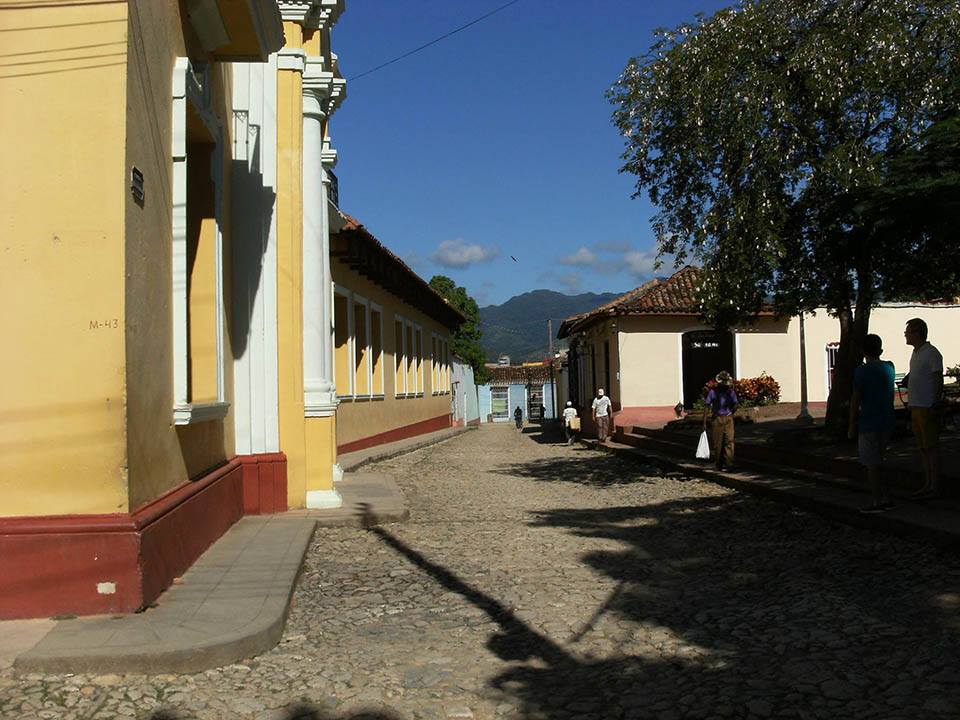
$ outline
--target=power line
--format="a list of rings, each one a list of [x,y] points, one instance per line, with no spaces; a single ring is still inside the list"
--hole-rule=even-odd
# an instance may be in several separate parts
[[[497,13],[516,3],[520,0],[510,0],[510,1],[479,17],[418,47],[377,66],[352,77],[347,79],[351,82],[368,75],[421,51]]]

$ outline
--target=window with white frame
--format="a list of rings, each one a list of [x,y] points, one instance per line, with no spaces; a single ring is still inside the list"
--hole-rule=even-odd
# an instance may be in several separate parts
[[[431,354],[430,358],[431,368],[431,391],[435,396],[439,391],[439,336],[435,333],[431,333]]]
[[[419,396],[424,393],[423,331],[419,325],[414,325],[414,342],[415,370],[416,392]]]
[[[351,327],[350,292],[336,285],[334,293],[333,319],[334,325],[334,378],[338,398],[350,398],[354,395],[351,351]]]
[[[334,285],[334,336],[335,340],[334,369],[338,397],[343,399],[370,398],[382,397],[384,392],[383,315],[382,307],[340,285]]]
[[[209,67],[200,72],[185,58],[176,58],[173,77],[172,156],[173,174],[172,197],[172,286],[174,389],[173,421],[178,425],[224,419],[228,410],[225,387],[226,323],[223,272],[223,246],[221,228],[221,197],[223,181],[224,131],[213,109]]]
[[[381,398],[384,394],[384,363],[383,340],[383,308],[371,302],[369,327],[370,347],[371,384],[371,392],[373,396]]]
[[[406,385],[405,360],[404,346],[405,342],[404,323],[403,318],[399,316],[395,316],[394,321],[394,394],[397,398],[406,395]]]

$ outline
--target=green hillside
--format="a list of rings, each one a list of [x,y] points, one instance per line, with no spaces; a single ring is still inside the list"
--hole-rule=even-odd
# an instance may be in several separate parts
[[[554,349],[565,347],[564,343],[556,340],[556,333],[565,318],[590,310],[618,297],[619,293],[588,293],[572,296],[541,288],[516,296],[501,304],[480,308],[483,331],[482,344],[490,361],[495,361],[502,354],[510,355],[512,363],[542,359],[547,356],[549,347],[548,320],[553,319]]]

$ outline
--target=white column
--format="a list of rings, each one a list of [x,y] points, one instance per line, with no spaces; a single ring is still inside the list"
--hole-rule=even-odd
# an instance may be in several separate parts
[[[326,105],[332,85],[333,74],[323,70],[323,57],[307,57],[303,80],[303,338],[304,398],[306,417],[334,416],[337,403],[332,370],[332,308],[327,205],[327,189],[323,160],[324,124],[326,117]]]

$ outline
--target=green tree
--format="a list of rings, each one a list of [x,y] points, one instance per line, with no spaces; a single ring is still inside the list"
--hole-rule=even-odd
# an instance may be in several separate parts
[[[840,337],[837,377],[829,398],[828,423],[841,426],[872,305],[909,289],[926,296],[926,279],[932,271],[957,279],[956,251],[942,259],[955,264],[946,268],[936,252],[945,241],[933,225],[904,238],[880,209],[893,209],[879,200],[899,196],[903,186],[895,180],[896,161],[923,146],[932,123],[957,115],[960,29],[960,6],[956,1],[890,0],[752,0],[659,33],[646,56],[632,59],[607,95],[615,106],[613,121],[626,139],[622,171],[636,175],[636,196],[646,191],[658,210],[652,221],[661,253],[700,260],[708,272],[701,293],[705,318],[722,327],[746,320],[767,302],[786,315],[824,305],[839,319]],[[905,253],[938,261],[915,281],[903,281],[917,266],[903,262]]]
[[[466,362],[473,368],[476,384],[483,384],[489,380],[490,372],[485,366],[486,356],[481,344],[482,332],[479,308],[475,300],[469,295],[464,287],[458,285],[449,277],[442,275],[434,275],[429,282],[430,286],[442,296],[467,319],[457,330],[452,337],[452,351]]]

